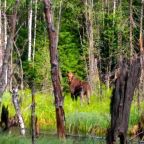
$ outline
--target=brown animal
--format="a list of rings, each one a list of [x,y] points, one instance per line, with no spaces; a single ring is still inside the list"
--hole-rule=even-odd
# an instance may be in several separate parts
[[[84,95],[86,99],[88,104],[90,103],[90,90],[91,92],[90,86],[88,82],[82,81],[76,78],[73,73],[69,72],[67,75],[70,89],[71,95],[71,97],[73,100],[77,100],[79,95],[80,97],[81,103],[84,99]]]

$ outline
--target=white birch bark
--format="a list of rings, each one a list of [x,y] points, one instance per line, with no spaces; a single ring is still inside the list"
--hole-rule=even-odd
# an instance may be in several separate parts
[[[7,4],[6,0],[4,2],[4,51],[6,49],[7,43],[7,22],[6,9]],[[7,86],[8,80],[8,70],[6,69],[5,83]]]
[[[32,0],[30,0],[29,8],[28,17],[28,61],[31,61],[32,51]]]
[[[12,99],[16,113],[17,115],[20,128],[20,131],[21,135],[25,135],[25,127],[24,123],[20,109],[18,97],[18,89],[16,86],[14,89],[13,87]]]
[[[33,61],[34,63],[35,52],[36,38],[36,34],[37,20],[37,0],[34,0],[35,6],[34,20],[34,34],[33,47]]]

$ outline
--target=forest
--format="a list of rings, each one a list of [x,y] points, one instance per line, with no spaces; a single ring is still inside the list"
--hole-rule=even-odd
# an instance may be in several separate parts
[[[48,0],[0,0],[0,144],[91,144],[131,144],[144,143],[144,52],[144,0]]]

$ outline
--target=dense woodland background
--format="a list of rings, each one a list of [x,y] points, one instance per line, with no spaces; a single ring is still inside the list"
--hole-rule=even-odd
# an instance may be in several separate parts
[[[75,103],[68,106],[72,107],[67,109],[68,105],[73,100],[67,98],[70,97],[67,76],[67,72],[73,72],[79,79],[87,81],[90,83],[92,90],[92,104],[88,107],[82,106],[83,110],[85,108],[86,112],[90,112],[98,108],[106,102],[103,110],[98,115],[100,116],[102,112],[107,118],[103,125],[105,129],[108,125],[110,118],[109,113],[108,115],[111,92],[113,88],[116,74],[121,57],[126,62],[132,57],[137,55],[138,57],[143,54],[143,25],[144,27],[143,18],[144,0],[83,0],[52,0],[52,14],[54,27],[53,28],[56,32],[55,46],[58,52],[59,72],[63,94],[66,100],[65,103],[66,118],[71,121],[70,116],[75,116],[80,114],[72,113],[74,107],[79,106]],[[51,68],[49,46],[50,42],[48,38],[47,28],[48,26],[45,18],[43,1],[39,0],[23,0],[19,1],[11,0],[0,0],[0,99],[1,103],[8,103],[9,92],[17,85],[20,91],[21,101],[27,99],[27,94],[32,87],[33,82],[35,84],[36,93],[41,92],[41,96],[36,96],[39,101],[36,102],[40,104],[41,97],[45,94],[47,95],[45,99],[53,95],[53,90],[51,78]],[[133,125],[137,123],[143,106],[143,89],[144,85],[143,80],[143,69],[141,72],[140,83],[135,90],[134,101],[132,108],[136,106],[137,111],[131,114],[137,113],[132,124]],[[77,134],[78,132],[77,125],[75,128],[74,123],[69,125],[67,129]],[[100,126],[94,124],[86,130],[90,133],[97,133],[95,129]],[[97,121],[96,117],[91,117],[90,113],[87,113],[84,117],[88,116]],[[106,132],[102,127],[100,130],[100,134]],[[40,112],[37,107],[37,114],[40,115],[41,111]],[[40,116],[40,120],[47,119],[47,117],[43,118]],[[48,99],[52,103],[54,98]],[[26,122],[28,123],[28,118],[26,115]],[[94,104],[95,100],[100,103]],[[143,68],[142,63],[140,68]],[[43,106],[42,101],[40,106]],[[72,114],[67,115],[67,112]],[[27,104],[31,102],[28,100]],[[55,116],[51,119],[54,120]]]
[[[128,57],[140,51],[139,39],[140,35],[141,7],[142,7],[141,1],[132,1],[131,3],[128,1],[79,1],[60,1],[56,0],[52,2],[55,27],[58,34],[58,48],[61,76],[63,83],[65,89],[66,87],[66,75],[69,71],[73,72],[82,79],[92,80],[95,74],[95,79],[104,78],[101,80],[107,80],[109,75],[116,69],[117,63],[120,56]],[[11,52],[11,56],[9,64],[8,75],[13,72],[12,80],[10,82],[12,88],[12,81],[16,85],[17,81],[21,84],[24,83],[24,88],[27,87],[29,77],[34,77],[38,89],[42,89],[50,88],[51,84],[51,80],[49,72],[50,70],[50,66],[48,50],[48,44],[46,26],[43,9],[43,3],[39,1],[33,1],[33,6],[31,1],[20,1],[20,4],[18,8],[18,14],[16,22],[16,29],[14,39],[14,46]],[[1,1],[1,51],[3,50],[6,44],[6,40],[9,34],[9,26],[11,22],[10,18],[12,14],[14,1]],[[4,52],[0,55],[4,56]],[[34,65],[34,69],[30,68]],[[1,58],[1,64],[2,62],[2,57]]]

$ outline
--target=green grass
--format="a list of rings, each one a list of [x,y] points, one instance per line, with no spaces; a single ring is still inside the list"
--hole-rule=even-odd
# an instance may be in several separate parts
[[[85,101],[82,105],[80,102],[80,100],[73,102],[69,94],[65,95],[64,107],[66,120],[66,129],[67,133],[89,135],[87,134],[96,135],[104,135],[108,126],[109,126],[110,120],[110,115],[109,110],[110,102],[111,90],[107,90],[106,88],[103,88],[102,92],[102,96],[97,92],[98,95],[95,94],[95,95],[91,97],[89,106]],[[40,129],[45,129],[50,132],[56,132],[56,128],[55,113],[54,99],[53,96],[48,93],[46,94],[38,93],[37,92],[35,96],[36,98],[36,115],[38,116],[38,120],[40,124]],[[30,124],[31,110],[29,107],[31,103],[31,95],[29,90],[26,90],[22,93],[21,91],[19,94],[22,98],[23,102],[21,105],[21,109],[24,119],[26,126],[26,127],[30,127]],[[130,116],[129,125],[131,127],[138,122],[139,117],[138,112],[134,103],[133,103]],[[11,98],[11,94],[5,93],[3,97],[3,103],[9,107],[10,116],[13,116],[15,113]]]
[[[105,144],[105,140],[103,139],[96,139],[95,137],[95,139],[91,137],[90,139],[90,137],[84,138],[68,138],[64,140],[60,140],[55,136],[42,136],[37,139],[35,139],[35,143],[38,144],[91,144],[95,143],[100,144]],[[1,133],[0,138],[0,144],[31,144],[32,142],[31,143],[31,138],[29,137],[16,136],[16,135],[3,134],[3,136]]]

